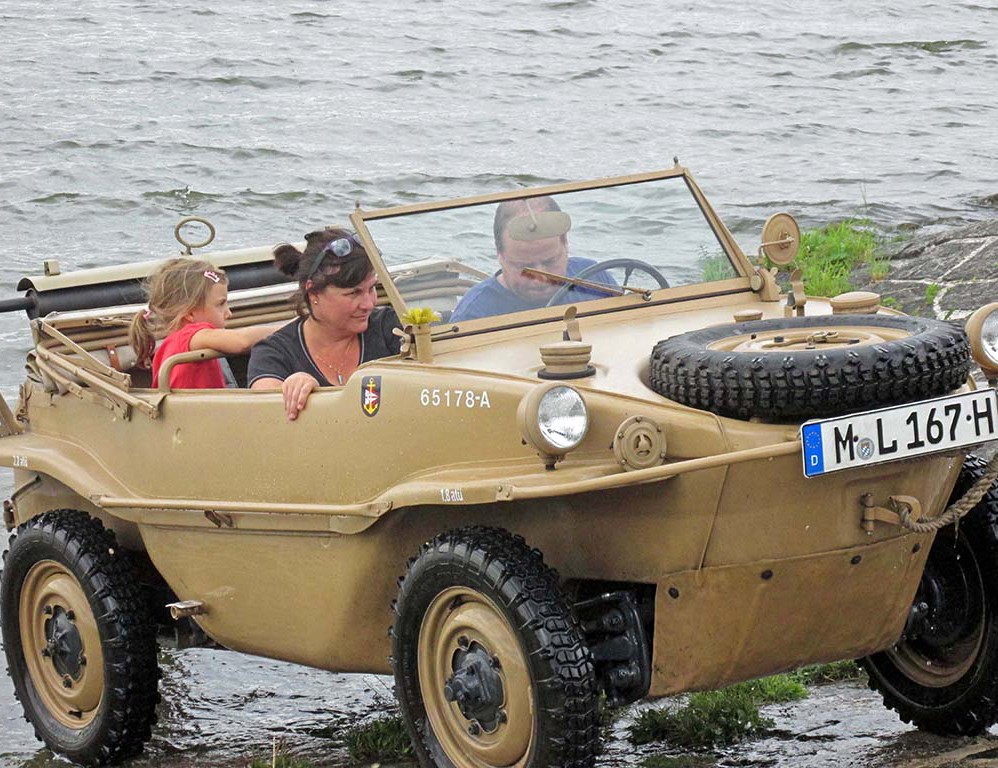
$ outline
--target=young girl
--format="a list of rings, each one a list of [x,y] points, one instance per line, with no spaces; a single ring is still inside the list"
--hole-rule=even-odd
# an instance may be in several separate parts
[[[159,371],[163,362],[173,354],[210,348],[226,354],[246,353],[254,344],[272,333],[275,327],[255,326],[236,329],[225,329],[225,322],[232,315],[228,307],[228,281],[224,272],[208,262],[186,258],[174,258],[166,261],[151,274],[147,283],[148,309],[136,314],[129,331],[129,340],[135,351],[140,365],[153,368],[152,386],[157,388]],[[175,388],[222,388],[226,386],[219,359],[175,365],[170,373],[170,387]],[[157,331],[168,333],[157,349],[154,335]]]

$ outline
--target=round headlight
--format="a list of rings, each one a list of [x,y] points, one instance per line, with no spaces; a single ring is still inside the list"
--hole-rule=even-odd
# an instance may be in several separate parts
[[[974,312],[967,321],[966,330],[970,340],[973,357],[989,377],[998,376],[998,301],[987,305]]]
[[[582,397],[575,389],[565,386],[556,386],[546,391],[542,396],[538,405],[537,414],[538,429],[545,440],[557,449],[570,450],[576,447],[583,439],[588,429],[588,413]]]
[[[545,384],[531,390],[521,401],[518,417],[521,432],[526,442],[536,449],[548,468],[553,468],[554,464],[579,445],[586,436],[589,425],[589,414],[584,398],[575,388],[561,384]]]

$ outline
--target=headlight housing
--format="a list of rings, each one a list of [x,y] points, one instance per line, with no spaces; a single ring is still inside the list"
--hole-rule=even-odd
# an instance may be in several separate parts
[[[583,441],[589,429],[589,413],[583,396],[575,388],[562,384],[552,383],[534,388],[521,402],[518,414],[520,429],[525,441],[536,449],[549,469]]]
[[[973,357],[990,380],[998,377],[998,301],[987,305],[974,312],[967,321],[966,330],[970,340]]]

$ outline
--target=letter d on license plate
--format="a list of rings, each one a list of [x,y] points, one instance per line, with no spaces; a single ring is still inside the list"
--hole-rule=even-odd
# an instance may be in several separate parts
[[[998,399],[993,388],[928,400],[836,418],[805,422],[801,429],[805,475],[811,477],[839,470],[918,456],[998,439]]]

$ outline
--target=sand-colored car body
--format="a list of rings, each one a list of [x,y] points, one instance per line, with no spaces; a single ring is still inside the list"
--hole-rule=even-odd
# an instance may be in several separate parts
[[[734,322],[741,317],[831,316],[829,300],[786,293],[770,271],[745,255],[685,168],[678,166],[654,174],[529,190],[531,196],[598,192],[656,182],[681,184],[702,214],[729,266],[722,278],[461,322],[407,328],[402,355],[365,363],[343,386],[316,391],[297,421],[286,421],[279,391],[152,389],[109,363],[129,356],[122,321],[136,306],[58,312],[31,321],[35,340],[19,402],[5,411],[0,463],[14,469],[15,488],[4,519],[10,529],[53,509],[76,509],[101,520],[122,546],[143,554],[179,601],[191,601],[198,625],[226,648],[332,670],[388,673],[393,602],[409,558],[439,533],[474,525],[506,529],[541,551],[568,594],[589,595],[620,588],[638,593],[651,652],[648,696],[715,687],[815,662],[857,658],[890,649],[903,633],[935,534],[864,518],[865,509],[890,507],[890,496],[914,497],[928,519],[945,509],[965,460],[962,449],[807,478],[802,471],[800,420],[730,418],[669,400],[649,387],[649,355],[656,342],[690,330]],[[432,283],[415,297],[404,281],[446,271],[462,287],[489,274],[488,267],[461,272],[461,255],[444,236],[435,244],[441,257],[389,263],[378,226],[428,212],[449,214],[524,196],[522,191],[353,214],[351,221],[376,261],[382,299],[400,313],[448,292]],[[581,444],[553,461],[527,439],[522,404],[535,390],[569,384],[583,397],[590,418]],[[233,325],[290,320],[289,285],[278,284],[232,293]],[[543,349],[566,341],[591,348],[592,376],[553,382],[541,378]],[[661,456],[636,470],[620,459],[622,429],[637,419],[661,435]],[[31,289],[73,288],[73,275],[32,278]],[[270,250],[239,251],[239,261],[265,262]],[[225,251],[201,255],[227,264]],[[113,268],[99,282],[116,280]]]

